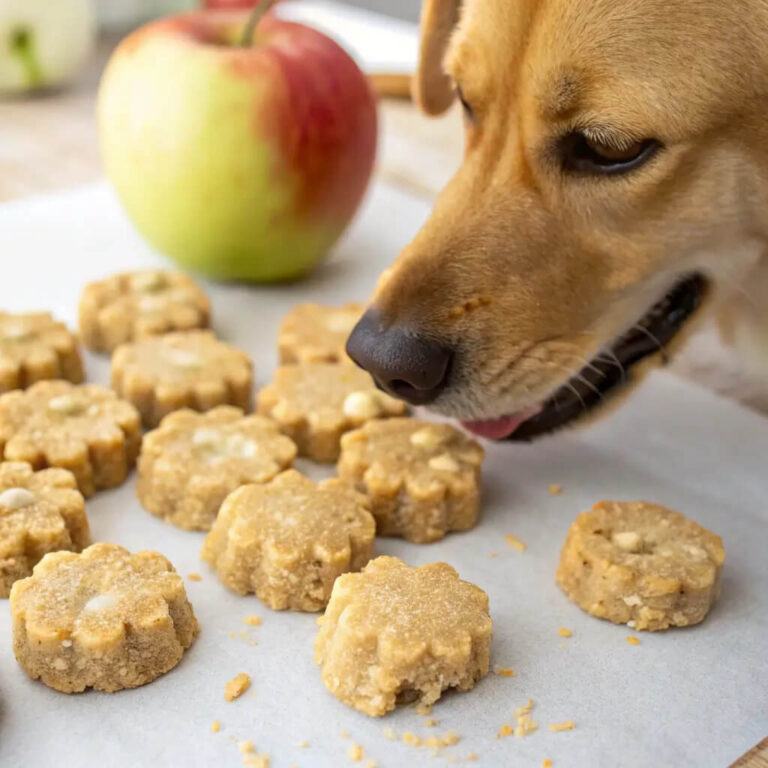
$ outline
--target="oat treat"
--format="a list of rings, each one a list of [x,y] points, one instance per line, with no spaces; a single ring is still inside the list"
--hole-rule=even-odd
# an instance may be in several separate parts
[[[29,462],[35,468],[56,467],[70,470],[75,476],[80,491],[86,498],[98,490],[118,486],[125,480],[138,454],[141,438],[139,414],[131,404],[118,398],[113,391],[94,385],[74,385],[64,381],[42,381],[23,391],[14,391],[0,396],[0,459]]]
[[[153,270],[116,274],[104,280],[87,285],[82,295],[79,310],[79,326],[85,346],[96,351],[111,352],[120,345],[132,341],[173,331],[208,327],[210,320],[210,302],[199,286],[185,274]]]
[[[370,562],[361,573],[341,575],[336,581],[315,642],[315,661],[322,667],[322,679],[329,691],[345,703],[371,716],[383,715],[402,702],[418,701],[422,707],[427,707],[439,699],[443,691],[450,688],[466,691],[488,673],[492,623],[488,611],[488,597],[482,589],[459,578],[457,572],[446,563],[435,563],[413,568],[397,558],[382,556]]]
[[[688,626],[702,621],[718,594],[718,579],[726,555],[720,538],[682,515],[658,505],[644,502],[625,502],[603,501],[578,516],[568,532],[562,551],[556,578],[559,585],[571,599],[591,615],[640,630],[662,630],[674,626]]]
[[[114,390],[138,407],[144,424],[149,427],[157,426],[165,415],[180,409],[189,408],[203,412],[220,405],[230,404],[249,412],[251,405],[251,394],[253,379],[253,367],[250,358],[242,351],[217,339],[212,332],[195,330],[168,334],[123,345],[116,350],[112,359],[111,380]]]
[[[342,434],[361,425],[370,420],[401,415],[407,411],[406,404],[377,390],[369,374],[351,365],[324,363],[306,363],[278,368],[273,383],[260,390],[257,411],[274,419],[285,433],[291,437],[299,448],[299,454],[321,462],[332,462],[338,458],[340,441]]]
[[[346,341],[365,308],[360,304],[351,302],[339,307],[329,307],[314,303],[309,303],[298,305],[286,315],[280,327],[278,338],[280,364],[329,362],[352,363],[345,351]]]
[[[224,499],[241,485],[267,482],[291,464],[296,455],[296,445],[281,433],[272,421],[257,415],[244,416],[240,409],[230,406],[220,406],[204,414],[185,409],[166,416],[159,428],[145,435],[138,464],[138,496],[145,509],[168,522],[188,530],[210,530]]]
[[[11,314],[0,311],[0,394],[16,389],[23,389],[40,380],[61,379],[80,384],[84,378],[82,361],[78,341],[63,323],[55,321],[49,313]]]
[[[67,552],[48,553],[34,568],[33,575],[14,584],[10,597],[15,657],[28,675],[61,692],[79,692],[89,687],[108,692],[139,686],[152,681],[175,666],[198,634],[198,624],[186,595],[183,581],[166,558],[156,552],[144,551],[132,554],[116,544],[98,543],[78,554]]]
[[[371,558],[376,525],[367,508],[365,498],[336,479],[328,479],[317,484],[295,470],[288,470],[267,484],[243,486],[227,497],[203,547],[202,558],[216,568],[223,583],[240,594],[254,592],[258,598],[275,610],[319,611],[323,609],[329,599],[335,579],[343,573],[360,569]]]
[[[482,446],[449,424],[423,422],[408,417],[369,422],[359,429],[344,435],[338,469],[339,477],[353,485],[368,496],[377,525],[377,534],[387,536],[401,536],[413,542],[430,542],[443,538],[447,532],[467,530],[475,524],[479,510],[481,465],[484,455]]]
[[[0,597],[7,598],[14,581],[31,575],[33,566],[47,553],[61,550],[80,551],[90,544],[90,533],[82,495],[78,492],[74,475],[64,469],[46,469],[35,473],[29,464],[21,462],[2,462],[0,466]]]

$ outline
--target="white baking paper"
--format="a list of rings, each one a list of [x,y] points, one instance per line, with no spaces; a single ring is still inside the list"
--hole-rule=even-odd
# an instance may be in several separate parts
[[[448,695],[433,710],[439,726],[429,729],[411,707],[373,720],[336,701],[323,687],[311,654],[316,627],[314,615],[272,612],[253,597],[239,597],[227,591],[197,556],[204,536],[167,525],[142,510],[134,495],[134,477],[120,489],[97,494],[87,505],[94,538],[164,552],[182,574],[201,572],[203,581],[186,583],[202,631],[178,668],[146,687],[112,694],[63,695],[27,679],[12,657],[7,602],[0,603],[0,765],[4,768],[239,767],[243,762],[235,741],[249,739],[272,758],[272,768],[337,768],[347,765],[350,741],[359,743],[380,768],[408,768],[460,764],[473,752],[482,767],[539,766],[549,757],[556,768],[723,767],[768,734],[768,420],[668,375],[656,374],[618,413],[590,428],[528,446],[488,445],[483,518],[475,530],[427,546],[390,539],[377,542],[378,552],[398,555],[414,565],[444,559],[489,593],[494,627],[492,663],[516,669],[514,679],[491,674],[468,693]],[[552,583],[560,546],[575,514],[600,498],[647,499],[675,507],[723,536],[727,552],[721,598],[706,621],[696,628],[640,636],[639,647],[625,643],[629,630],[584,615]],[[86,281],[118,270],[165,263],[136,236],[107,187],[99,185],[46,198],[0,206],[0,307],[12,310],[48,308],[73,323],[80,289]],[[281,316],[296,303],[310,299],[333,303],[366,298],[378,275],[423,221],[428,206],[387,186],[377,185],[344,242],[308,280],[294,285],[267,287],[206,285],[213,300],[216,331],[254,356],[259,386],[269,381],[275,363],[275,334]],[[454,729],[462,740],[433,759],[425,749],[385,740],[383,728],[425,736]],[[529,698],[540,730],[525,738],[496,738],[497,732]],[[252,690],[232,704],[224,701],[224,684],[240,671],[252,675]],[[88,356],[90,380],[107,383],[107,360]],[[570,719],[577,725],[572,732],[550,733],[547,724]],[[529,545],[523,554],[504,543],[509,532]],[[241,622],[251,612],[264,618],[259,628]],[[562,483],[562,495],[549,496],[547,487]],[[574,631],[568,640],[557,635],[560,625]],[[220,733],[209,732],[215,719],[222,721]]]

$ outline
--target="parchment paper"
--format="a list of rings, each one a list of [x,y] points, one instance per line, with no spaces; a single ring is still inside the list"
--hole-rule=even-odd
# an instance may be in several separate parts
[[[421,547],[392,539],[378,541],[378,552],[399,555],[414,565],[442,559],[489,592],[494,623],[493,664],[515,668],[514,679],[491,674],[469,693],[449,695],[433,709],[439,727],[429,730],[411,707],[375,721],[345,706],[325,691],[312,658],[315,616],[272,612],[253,597],[239,597],[227,591],[197,556],[203,535],[181,531],[143,512],[134,496],[134,477],[118,490],[98,494],[87,506],[95,539],[116,541],[131,549],[156,548],[168,556],[182,574],[200,571],[204,580],[186,585],[201,625],[200,637],[176,669],[148,686],[115,694],[62,695],[26,678],[12,657],[7,603],[0,605],[0,766],[7,768],[163,766],[241,766],[236,740],[251,739],[272,758],[273,768],[335,768],[349,764],[344,730],[383,768],[448,765],[476,752],[478,766],[539,766],[546,757],[558,767],[725,766],[768,733],[768,470],[768,421],[667,374],[653,376],[624,408],[592,428],[529,446],[491,445],[487,453],[484,514],[476,530]],[[624,642],[630,630],[585,616],[552,583],[560,545],[574,516],[600,498],[647,499],[673,506],[724,536],[727,555],[721,598],[706,622],[695,628],[641,636],[637,648]],[[0,307],[12,310],[48,308],[73,323],[80,289],[86,281],[118,270],[164,263],[139,240],[106,187],[98,185],[48,198],[0,206]],[[269,288],[206,285],[213,299],[216,331],[255,356],[258,385],[268,382],[275,364],[275,332],[282,314],[307,298],[330,303],[366,298],[378,275],[418,227],[428,206],[380,184],[334,256],[305,283]],[[426,735],[456,730],[462,739],[433,760],[425,749],[385,740],[384,727]],[[530,697],[540,730],[525,739],[495,738],[498,730]],[[224,683],[241,671],[252,675],[252,692],[232,703],[224,703]],[[107,360],[88,356],[89,379],[107,383]],[[547,724],[570,718],[577,724],[572,732],[549,733]],[[512,550],[503,539],[511,532],[529,545],[525,553]],[[252,629],[241,622],[251,612],[262,616],[264,625]],[[563,484],[562,496],[547,495],[550,483]],[[574,631],[567,641],[556,634],[561,625]],[[208,730],[214,719],[222,721],[219,734]]]

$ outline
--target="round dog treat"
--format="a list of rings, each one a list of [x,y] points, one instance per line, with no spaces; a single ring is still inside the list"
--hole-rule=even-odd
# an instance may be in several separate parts
[[[556,577],[558,584],[573,601],[590,614],[616,623],[627,624],[637,630],[662,630],[674,626],[688,626],[702,621],[718,594],[718,581],[725,554],[720,538],[682,515],[658,505],[644,502],[620,502],[605,501],[595,504],[592,510],[580,514],[571,526],[562,550]]]
[[[315,661],[322,667],[322,679],[328,690],[345,703],[371,716],[381,716],[399,704],[415,700],[425,707],[435,703],[446,689],[468,690],[488,672],[492,624],[488,612],[488,596],[480,588],[459,578],[457,572],[446,563],[433,563],[419,567],[408,566],[398,558],[381,556],[370,562],[360,574],[343,574],[336,581],[315,642]]]
[[[365,309],[361,304],[351,302],[339,307],[329,307],[314,303],[299,304],[285,316],[280,328],[278,338],[279,357],[281,364],[326,362],[351,362],[345,351],[346,340]]]
[[[387,536],[401,536],[416,543],[431,542],[444,537],[447,532],[467,530],[475,524],[479,510],[481,465],[484,455],[482,447],[462,432],[447,424],[425,422],[407,418],[369,421],[360,429],[345,434],[341,441],[341,455],[338,465],[339,477],[353,485],[370,499],[371,509],[377,523],[377,534]]]
[[[154,270],[147,270],[130,273],[116,274],[104,280],[87,285],[82,295],[79,310],[79,324],[84,343],[95,351],[110,352],[123,343],[172,331],[208,327],[210,320],[210,302],[199,286],[185,274]]]
[[[169,415],[162,422],[160,427],[145,436],[138,464],[138,496],[145,509],[168,522],[188,530],[209,530],[226,496],[243,484],[267,482],[292,463],[296,455],[296,445],[281,433],[275,423],[259,415],[244,416],[242,410],[229,406],[219,406],[203,415],[186,409]]]
[[[28,675],[61,692],[79,692],[89,687],[108,692],[139,686],[152,681],[174,667],[198,634],[198,626],[182,580],[165,557],[151,550],[132,554],[116,544],[98,543],[78,554],[63,552],[48,554],[35,567],[32,576],[14,583],[10,597],[15,657]]]
[[[167,334],[123,345],[116,350],[112,357],[111,380],[114,390],[138,407],[144,424],[149,427],[157,426],[165,415],[182,408],[190,408],[203,412],[224,404],[236,405],[246,411],[250,410],[253,368],[250,358],[242,351],[217,339],[211,331],[194,330]]]
[[[406,404],[377,390],[369,374],[351,365],[324,363],[306,363],[278,368],[273,383],[260,390],[258,398],[258,411],[273,418],[298,446],[299,454],[323,462],[335,461],[339,455],[340,440],[343,433],[355,428],[370,420],[401,415],[407,410]]]
[[[223,583],[240,594],[254,592],[258,598],[275,610],[319,611],[327,604],[335,580],[340,574],[361,568],[371,558],[376,525],[367,508],[365,498],[335,478],[316,484],[295,470],[287,470],[268,484],[243,486],[227,497],[202,549],[202,558],[216,568]]]
[[[55,379],[63,379],[75,383],[83,382],[83,366],[77,340],[64,324],[54,320],[49,313],[9,314],[0,311],[0,393],[26,388],[37,381]]]
[[[35,472],[27,462],[2,462],[0,466],[0,597],[7,598],[14,581],[31,575],[33,566],[47,553],[61,550],[80,551],[91,543],[83,496],[78,492],[74,475],[63,469],[47,469]]]
[[[93,385],[75,385],[62,381],[42,381],[23,391],[14,391],[0,396],[0,458],[10,461],[27,461],[34,468],[57,467],[70,470],[75,476],[80,492],[87,497],[99,489],[111,488],[123,483],[138,454],[141,439],[140,416],[131,404],[118,398],[111,390]]]

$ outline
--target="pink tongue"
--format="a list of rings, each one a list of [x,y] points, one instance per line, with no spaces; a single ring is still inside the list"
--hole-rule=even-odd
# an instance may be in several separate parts
[[[511,415],[501,417],[497,419],[477,421],[463,421],[462,424],[465,428],[479,436],[493,440],[499,440],[507,437],[513,433],[520,425],[540,412],[541,408],[539,406],[535,406]]]

